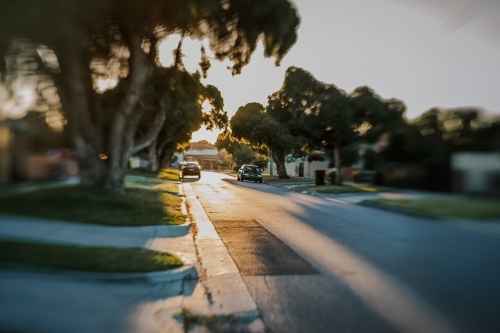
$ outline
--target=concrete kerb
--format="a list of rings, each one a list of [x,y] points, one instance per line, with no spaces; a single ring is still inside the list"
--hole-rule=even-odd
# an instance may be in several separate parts
[[[191,221],[196,227],[195,242],[201,267],[200,272],[200,282],[205,289],[205,294],[208,300],[208,306],[192,303],[185,304],[192,312],[203,315],[230,316],[240,320],[246,331],[253,332],[265,332],[266,328],[260,317],[260,313],[237,268],[225,246],[205,212],[200,202],[189,184],[183,184],[185,197],[187,201]]]
[[[2,266],[3,270],[0,274],[12,274],[16,275],[21,274],[27,274],[34,277],[38,274],[54,274],[66,279],[77,280],[87,280],[109,282],[142,283],[149,283],[153,284],[180,281],[193,280],[198,279],[198,274],[194,266],[182,266],[178,268],[162,271],[139,273],[111,273],[85,272],[39,267],[35,268],[31,266],[8,264]]]

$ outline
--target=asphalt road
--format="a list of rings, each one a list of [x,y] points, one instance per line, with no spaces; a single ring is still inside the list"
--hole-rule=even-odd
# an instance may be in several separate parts
[[[500,332],[500,239],[469,232],[446,223],[418,218],[351,204],[342,204],[264,184],[237,181],[232,177],[204,171],[201,179],[187,179],[203,206],[227,246],[260,310],[267,327],[274,332],[482,332]],[[295,263],[298,271],[291,270],[287,263]]]

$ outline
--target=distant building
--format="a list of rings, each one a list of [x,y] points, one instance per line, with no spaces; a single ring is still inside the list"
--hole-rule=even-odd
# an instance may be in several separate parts
[[[490,152],[491,153],[468,152],[453,153],[451,160],[452,178],[452,191],[462,193],[469,193],[486,194],[500,196],[500,153]]]
[[[214,169],[214,162],[219,161],[219,155],[216,147],[205,140],[197,142],[191,142],[191,148],[183,154],[183,160],[178,161],[195,161],[199,162],[203,169]]]

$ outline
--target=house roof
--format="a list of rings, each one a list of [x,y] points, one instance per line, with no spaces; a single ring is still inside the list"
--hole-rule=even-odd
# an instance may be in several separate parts
[[[201,140],[203,141],[196,142],[192,142],[190,143],[191,147],[191,149],[216,149],[216,147],[212,144],[211,144],[205,140]]]

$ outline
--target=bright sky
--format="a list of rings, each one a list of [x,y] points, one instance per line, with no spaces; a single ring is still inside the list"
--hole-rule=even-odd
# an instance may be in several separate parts
[[[213,62],[204,84],[213,84],[222,92],[226,109],[230,117],[235,113],[238,107],[250,102],[267,103],[267,96],[279,89],[283,81],[285,71],[290,65],[307,69],[318,79],[328,83],[332,83],[345,90],[351,91],[358,86],[368,85],[385,98],[395,97],[404,101],[408,106],[407,117],[413,118],[432,107],[479,106],[492,113],[500,113],[500,0],[294,0],[302,20],[298,33],[298,41],[283,61],[281,66],[276,68],[273,59],[264,59],[261,46],[257,49],[250,64],[243,69],[242,74],[232,77],[226,63]],[[190,49],[200,49],[196,42],[185,41],[184,45],[187,67],[194,66],[199,60],[199,51],[192,55]],[[214,143],[218,133],[202,130],[193,134],[193,141],[205,140]],[[167,44],[175,45],[176,41]]]

